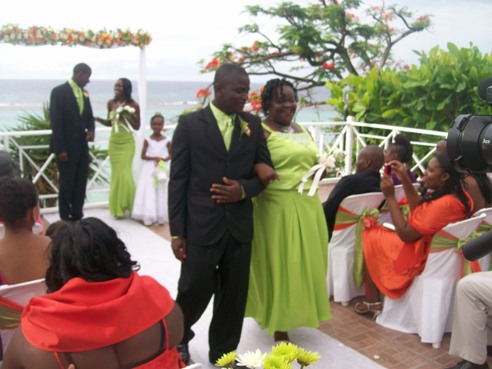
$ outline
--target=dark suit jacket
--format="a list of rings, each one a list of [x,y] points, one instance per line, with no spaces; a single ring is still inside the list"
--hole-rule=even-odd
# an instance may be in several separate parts
[[[84,93],[84,109],[81,115],[77,102],[70,84],[67,82],[54,88],[51,93],[50,102],[50,123],[52,131],[50,151],[56,154],[63,152],[67,152],[70,159],[74,159],[84,155],[88,155],[88,145],[85,132],[90,131],[94,132],[95,126],[91,104],[89,98]]]
[[[255,163],[263,162],[272,165],[260,119],[248,113],[242,113],[241,118],[249,124],[250,135],[241,132],[239,118],[236,118],[229,151],[227,151],[216,120],[209,106],[201,110],[180,117],[172,141],[172,155],[168,202],[170,228],[172,236],[184,236],[189,243],[200,245],[210,245],[218,241],[228,229],[236,240],[242,243],[252,242],[253,233],[252,206],[251,198],[265,188],[252,170]],[[218,204],[212,199],[210,190],[213,183],[222,183],[223,176],[237,181],[242,185],[246,198],[238,202],[230,204]]]
[[[380,185],[380,173],[375,171],[366,171],[342,177],[330,193],[327,201],[323,203],[323,207],[328,227],[329,237],[331,238],[335,222],[337,211],[340,204],[346,197],[353,195],[374,192],[381,192]]]

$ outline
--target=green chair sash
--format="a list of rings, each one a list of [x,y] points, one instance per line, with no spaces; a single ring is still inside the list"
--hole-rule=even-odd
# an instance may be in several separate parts
[[[334,229],[337,230],[345,228],[356,223],[354,254],[353,276],[355,285],[359,287],[362,286],[364,278],[364,261],[362,243],[362,231],[367,227],[376,223],[379,218],[379,210],[375,208],[364,209],[360,215],[349,211],[340,206],[336,217],[336,221]]]
[[[13,329],[17,327],[20,323],[21,316],[23,307],[5,298],[0,297],[0,329]]]

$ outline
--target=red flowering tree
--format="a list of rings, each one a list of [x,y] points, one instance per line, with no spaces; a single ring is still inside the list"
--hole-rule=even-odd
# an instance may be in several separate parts
[[[363,2],[359,0],[321,0],[307,6],[303,6],[289,2],[283,2],[275,7],[265,8],[260,5],[246,6],[246,12],[253,17],[271,19],[277,24],[276,35],[267,35],[256,23],[242,26],[239,30],[245,34],[253,35],[258,39],[248,46],[224,45],[221,50],[214,53],[212,59],[201,61],[203,73],[214,71],[224,62],[234,62],[242,64],[251,75],[269,75],[287,78],[294,82],[300,91],[323,85],[328,81],[340,80],[349,74],[360,75],[374,67],[380,69],[386,66],[402,67],[397,60],[393,60],[391,51],[394,45],[411,35],[428,29],[431,25],[430,17],[426,15],[416,17],[405,7],[390,5],[373,6],[363,10],[359,9]],[[304,101],[306,105],[316,104],[312,101]]]

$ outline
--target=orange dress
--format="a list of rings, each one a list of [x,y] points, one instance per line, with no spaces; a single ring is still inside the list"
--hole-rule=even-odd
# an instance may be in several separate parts
[[[21,326],[24,336],[31,345],[42,350],[54,352],[56,357],[60,353],[83,352],[110,346],[129,339],[160,321],[172,310],[175,304],[167,289],[151,277],[139,275],[134,271],[129,278],[119,278],[102,282],[88,282],[80,278],[73,278],[56,292],[32,298],[23,311],[21,319]],[[185,367],[176,349],[167,347],[167,339],[165,350],[156,357],[137,366],[137,368],[153,369],[157,368],[176,369]],[[167,329],[164,325],[165,333],[167,338]]]
[[[365,263],[367,271],[377,287],[384,295],[394,299],[402,296],[410,286],[414,277],[420,274],[424,269],[433,235],[450,223],[463,220],[468,216],[464,206],[454,195],[445,195],[435,200],[421,204],[412,211],[407,223],[424,236],[413,242],[403,242],[396,232],[379,225],[371,228],[365,229],[362,234],[362,240]]]

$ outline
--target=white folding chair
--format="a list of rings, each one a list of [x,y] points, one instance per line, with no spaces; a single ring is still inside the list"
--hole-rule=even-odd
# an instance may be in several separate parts
[[[445,332],[450,332],[452,327],[453,304],[454,292],[456,284],[463,274],[464,259],[456,249],[458,242],[467,239],[477,228],[483,220],[486,215],[480,215],[458,222],[449,224],[433,237],[430,252],[423,272],[413,280],[412,284],[406,293],[398,299],[385,298],[382,313],[377,317],[376,322],[385,327],[406,333],[416,333],[420,336],[423,343],[431,343],[435,348],[439,348]]]
[[[482,233],[492,231],[492,207],[484,208],[479,210],[475,212],[473,216],[478,216],[481,214],[485,214],[485,217],[480,226],[477,232]],[[491,270],[491,256],[492,255],[488,254],[479,259],[479,261],[482,271],[486,271]]]
[[[40,279],[11,285],[4,285],[0,286],[0,334],[4,352],[16,328],[20,323],[20,318],[22,309],[32,297],[42,295],[46,293],[45,279]],[[14,308],[10,303],[16,305]]]
[[[357,225],[362,219],[367,210],[376,209],[385,198],[381,192],[348,196],[342,201],[337,211],[334,230],[328,245],[329,263],[327,281],[329,295],[333,295],[334,302],[341,302],[343,306],[347,306],[351,299],[357,296],[363,295],[364,291],[362,286],[356,286],[353,275],[354,263],[354,253],[355,249]]]

